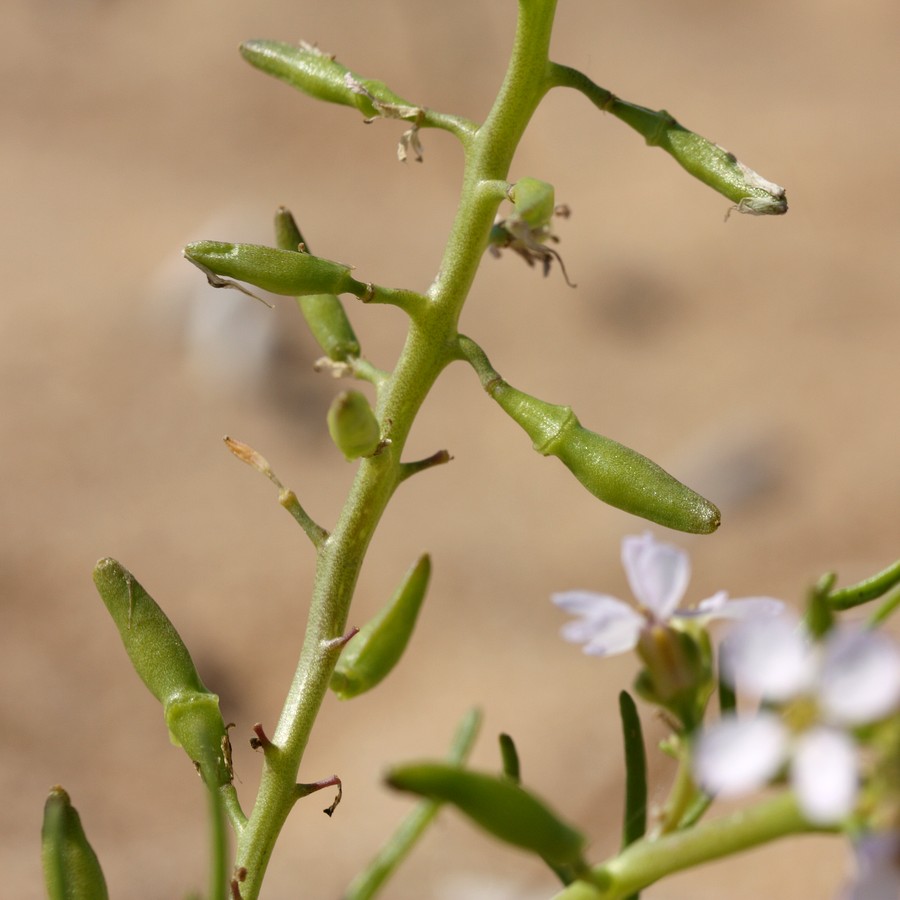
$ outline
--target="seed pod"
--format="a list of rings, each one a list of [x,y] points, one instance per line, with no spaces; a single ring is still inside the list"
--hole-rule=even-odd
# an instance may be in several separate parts
[[[733,201],[740,212],[756,215],[780,215],[786,213],[788,207],[784,188],[765,179],[740,161],[730,152],[706,138],[683,127],[665,109],[658,112],[614,98],[610,109],[612,113],[644,135],[648,145],[660,147],[667,152],[689,173]]]
[[[676,159],[685,170],[735,202],[738,211],[755,215],[780,215],[786,213],[788,206],[784,188],[765,179],[740,161],[731,152],[696,133],[689,131],[674,123],[673,127],[667,130],[665,139],[660,145]]]
[[[302,295],[296,298],[300,309],[315,339],[331,360],[343,361],[360,355],[360,346],[340,300],[334,293]],[[276,242],[280,250],[297,251],[299,245],[305,243],[292,215],[286,208],[280,206],[275,215]]]
[[[532,230],[542,229],[549,224],[553,216],[555,208],[555,191],[552,184],[533,178],[521,178],[513,185],[509,192],[509,197],[514,206],[516,218],[527,225]]]
[[[187,244],[183,251],[185,257],[203,270],[220,277],[235,278],[276,294],[296,296],[325,293],[337,294],[348,293],[364,295],[367,286],[353,278],[349,266],[296,251],[283,250],[260,245],[204,241]]]
[[[98,562],[94,570],[94,580],[99,593],[111,615],[136,672],[151,692],[162,704],[172,744],[182,747],[198,768],[205,782],[210,786],[229,784],[233,778],[227,756],[228,736],[218,705],[218,698],[203,685],[184,642],[167,616],[131,574],[115,560],[107,558]]]
[[[425,553],[409,571],[398,589],[387,605],[354,636],[345,647],[338,661],[329,686],[341,700],[355,697],[373,688],[385,678],[400,660],[414,629],[419,611],[425,596],[431,572],[430,557]]]
[[[317,99],[357,108],[368,120],[383,114],[383,106],[416,108],[387,88],[383,82],[360,78],[327,54],[308,46],[297,46],[269,40],[252,40],[241,44],[240,51],[245,60],[257,68],[285,82]]]
[[[539,454],[557,456],[591,494],[610,505],[667,527],[691,533],[710,533],[718,527],[721,519],[719,511],[714,505],[676,479],[651,460],[617,442],[583,428],[570,407],[550,404],[517,390],[500,378],[488,385],[488,393],[528,434]]]
[[[350,390],[338,394],[332,403],[327,415],[327,421],[329,432],[335,444],[348,461],[361,457],[370,456],[378,449],[380,441],[380,427],[366,397],[360,391]]]
[[[108,891],[99,861],[84,832],[78,812],[72,805],[67,793],[60,785],[51,789],[44,808],[42,831],[42,863],[47,891],[50,900],[108,900]]]
[[[585,841],[583,835],[562,820],[541,800],[507,778],[499,778],[450,765],[435,763],[419,763],[395,768],[388,774],[387,781],[392,787],[453,805],[477,824],[505,842],[533,852],[555,865],[575,864],[580,862]]]

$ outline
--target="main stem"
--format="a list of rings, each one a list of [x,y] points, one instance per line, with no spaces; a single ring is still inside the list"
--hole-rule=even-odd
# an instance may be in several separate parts
[[[260,787],[252,813],[239,835],[235,867],[247,871],[240,887],[243,900],[256,900],[275,842],[296,798],[294,789],[301,761],[314,722],[325,695],[338,654],[332,642],[344,632],[355,586],[370,540],[400,479],[401,456],[414,418],[443,368],[459,356],[457,322],[480,263],[496,210],[506,191],[502,189],[517,145],[532,114],[549,87],[549,43],[557,0],[520,0],[515,43],[505,79],[488,118],[471,139],[465,138],[465,170],[460,204],[437,277],[427,292],[428,302],[412,316],[406,342],[395,369],[381,389],[376,414],[391,442],[380,454],[362,461],[336,527],[318,551],[315,581],[303,646],[290,690],[265,759]]]

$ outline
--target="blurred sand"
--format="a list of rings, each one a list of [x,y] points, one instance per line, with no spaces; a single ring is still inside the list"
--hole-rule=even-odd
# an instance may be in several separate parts
[[[174,898],[203,885],[206,838],[199,782],[181,754],[169,747],[157,706],[132,674],[89,578],[98,556],[119,557],[171,613],[236,727],[235,764],[249,806],[260,761],[245,744],[253,721],[274,724],[300,641],[314,559],[267,484],[231,458],[220,442],[227,432],[258,447],[320,522],[332,523],[353,472],[327,441],[322,420],[337,383],[310,370],[316,351],[288,302],[273,314],[245,299],[217,325],[203,309],[228,302],[178,259],[181,244],[202,237],[266,242],[275,206],[293,207],[315,252],[353,263],[367,279],[421,289],[430,283],[455,206],[461,157],[448,135],[425,133],[425,165],[394,161],[400,127],[315,103],[249,69],[235,52],[242,38],[315,41],[353,68],[426,105],[481,118],[500,80],[514,25],[515,3],[312,2],[8,0],[0,116],[5,303],[0,308],[0,444],[3,463],[2,634],[0,869],[5,897],[39,897],[39,817],[47,788],[61,782],[73,795],[117,898]],[[561,2],[553,54],[631,101],[668,110],[789,190],[790,214],[777,221],[725,215],[727,201],[686,177],[670,159],[575,95],[551,94],[525,139],[511,175],[549,179],[574,214],[557,228],[574,291],[554,271],[546,281],[515,258],[487,259],[462,322],[512,384],[575,408],[583,422],[641,450],[721,503],[726,524],[714,538],[675,538],[694,555],[693,600],[719,589],[799,599],[808,583],[829,567],[851,582],[900,556],[897,383],[900,84],[896,46],[900,9],[893,0],[851,5],[823,0],[753,2]],[[352,619],[364,622],[421,550],[432,551],[436,575],[417,641],[387,686],[351,704],[327,701],[300,776],[308,781],[339,772],[345,801],[330,821],[317,797],[295,810],[271,863],[267,898],[335,898],[409,806],[379,784],[388,763],[442,753],[462,712],[480,703],[487,719],[474,762],[495,768],[497,731],[516,736],[527,781],[590,833],[596,859],[617,845],[620,765],[614,698],[634,672],[631,661],[589,661],[555,636],[562,619],[546,600],[551,591],[577,586],[624,593],[617,543],[642,524],[589,498],[556,462],[541,460],[460,365],[445,374],[412,434],[409,458],[448,447],[455,461],[404,486],[371,549]],[[543,898],[553,893],[553,878],[520,854],[499,848],[447,812],[385,893],[386,898]],[[678,877],[644,893],[648,900],[829,896],[847,861],[839,842],[804,838]],[[391,309],[350,307],[368,358],[387,368],[402,342],[403,317]],[[659,764],[657,799],[672,772]]]

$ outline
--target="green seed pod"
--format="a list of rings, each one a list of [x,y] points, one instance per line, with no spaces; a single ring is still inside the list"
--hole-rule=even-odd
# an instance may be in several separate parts
[[[389,773],[387,781],[392,787],[453,805],[477,824],[505,842],[533,852],[555,865],[576,864],[580,862],[585,841],[583,835],[563,821],[546,805],[534,795],[508,779],[465,770],[451,765],[435,763],[419,763],[396,768]]]
[[[689,173],[733,201],[740,212],[756,215],[780,215],[786,213],[788,207],[784,188],[767,180],[738,160],[733,154],[704,137],[683,127],[666,110],[654,111],[616,99],[609,111],[644,135],[648,145],[660,147],[667,152]]]
[[[387,605],[354,636],[345,647],[338,661],[329,686],[341,700],[346,700],[366,692],[382,681],[398,663],[412,634],[429,582],[431,567],[429,556],[425,553],[409,571],[398,589]]]
[[[74,808],[66,791],[60,785],[51,789],[44,808],[42,831],[42,863],[47,891],[50,900],[108,900],[108,891],[99,861],[84,832],[78,812]]]
[[[360,355],[360,346],[340,300],[334,293],[297,296],[297,303],[315,339],[331,360],[343,361]],[[305,243],[292,215],[286,208],[280,206],[275,215],[276,242],[280,250],[297,251],[299,245]]]
[[[570,407],[550,404],[519,391],[499,378],[487,385],[488,393],[528,434],[539,454],[557,456],[584,486],[598,499],[625,511],[670,528],[691,533],[711,533],[719,526],[721,517],[717,508],[646,457],[610,439],[583,428]]]
[[[541,229],[549,224],[553,216],[555,208],[555,191],[552,184],[532,178],[522,178],[513,185],[509,192],[509,197],[514,205],[516,218],[527,225],[532,230]]]
[[[240,53],[250,64],[317,99],[356,108],[369,120],[385,113],[383,107],[402,107],[417,111],[415,107],[388,89],[383,82],[360,78],[327,54],[308,46],[297,46],[269,40],[252,40],[241,44]]]
[[[348,461],[361,457],[373,455],[380,445],[380,427],[366,397],[360,391],[350,390],[338,394],[332,403],[327,415],[328,430],[335,444]]]
[[[364,295],[367,286],[353,278],[349,266],[296,251],[283,250],[260,245],[227,243],[211,241],[199,241],[187,245],[183,251],[185,258],[207,272],[211,272],[214,276],[232,278],[249,283],[276,294],[294,296],[327,293],[335,294],[348,293]]]
[[[185,644],[167,616],[131,574],[115,560],[107,558],[98,562],[94,570],[94,582],[115,624],[136,672],[151,692],[163,705],[165,718],[173,744],[181,746],[196,765],[208,786],[231,783],[232,773],[228,758],[228,735],[218,706],[218,698],[203,685]]]

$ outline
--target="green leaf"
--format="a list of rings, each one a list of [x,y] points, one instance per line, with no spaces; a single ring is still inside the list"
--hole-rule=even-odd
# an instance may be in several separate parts
[[[623,736],[626,775],[625,790],[625,800],[622,837],[622,849],[644,836],[646,831],[647,811],[647,771],[646,754],[640,718],[634,700],[625,690],[619,693],[619,707]]]
[[[519,784],[521,780],[520,762],[516,746],[511,736],[502,732],[499,736],[499,742],[504,776],[514,783]]]
[[[387,781],[392,787],[451,804],[477,824],[504,842],[535,853],[555,866],[580,863],[585,840],[582,834],[559,818],[547,805],[533,794],[504,777],[497,777],[439,763],[420,763],[395,768],[388,774]]]

